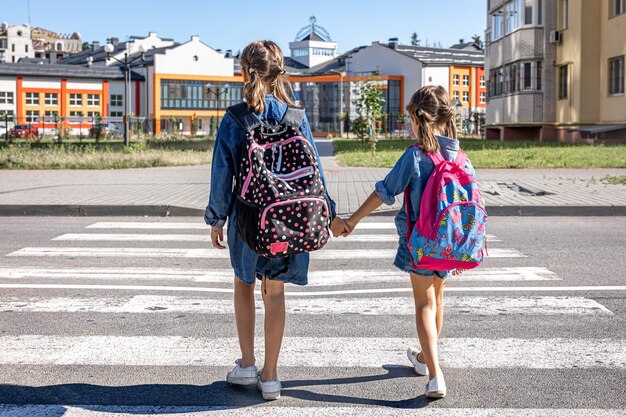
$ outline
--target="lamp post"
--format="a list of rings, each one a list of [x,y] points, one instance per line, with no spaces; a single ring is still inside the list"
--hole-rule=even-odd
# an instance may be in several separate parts
[[[333,70],[332,69],[328,72],[337,73],[340,77],[339,100],[339,112],[340,118],[339,116],[340,128],[340,137],[343,138],[344,132],[344,120],[345,116],[343,110],[343,79],[347,72],[343,71]]]
[[[222,94],[226,93],[230,86],[228,83],[224,84],[222,88],[218,85],[214,86],[213,84],[209,83],[208,83],[204,86],[206,87],[209,94],[213,93],[216,97],[216,106],[219,111],[220,107],[220,101],[219,101]],[[214,90],[211,89],[215,86]]]
[[[123,61],[111,55],[115,48],[110,42],[104,48],[107,55],[107,59],[112,59],[121,64],[124,68],[125,73],[124,84],[125,97],[126,97],[124,108],[124,138],[126,147],[130,146],[129,123],[130,97],[130,83],[131,79],[130,69],[130,65],[134,62],[140,59],[144,62],[145,56],[145,49],[142,44],[139,46],[138,51],[141,55],[131,59],[129,59],[129,51],[125,49]]]

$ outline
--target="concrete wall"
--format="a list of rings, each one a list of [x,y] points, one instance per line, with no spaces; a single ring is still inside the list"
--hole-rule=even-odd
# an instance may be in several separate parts
[[[423,85],[439,85],[445,87],[448,91],[449,85],[450,70],[449,66],[441,67],[428,66],[424,66],[422,79],[423,81]]]
[[[159,54],[155,56],[155,72],[162,74],[193,75],[198,75],[233,76],[234,70],[234,59],[225,57],[225,55],[216,51],[200,41],[199,37],[193,36],[190,41],[177,47],[165,51],[164,54]]]

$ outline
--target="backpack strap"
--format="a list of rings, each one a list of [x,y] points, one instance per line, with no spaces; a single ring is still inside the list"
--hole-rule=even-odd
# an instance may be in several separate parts
[[[305,117],[305,110],[302,108],[297,108],[289,106],[286,111],[280,123],[290,126],[295,127],[296,129],[300,127]]]
[[[446,161],[444,159],[442,156],[439,152],[431,153],[426,152],[427,154],[435,165],[435,166]]]
[[[467,155],[461,150],[459,150],[457,156],[455,160],[455,162],[460,168],[464,169],[467,161]]]
[[[231,115],[240,126],[247,132],[251,131],[258,127],[262,125],[261,120],[248,108],[247,103],[243,102],[227,108],[227,112],[231,114]]]

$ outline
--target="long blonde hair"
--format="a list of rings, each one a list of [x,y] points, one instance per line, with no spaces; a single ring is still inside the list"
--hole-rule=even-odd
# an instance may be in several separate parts
[[[432,153],[439,151],[440,147],[434,132],[435,127],[443,128],[445,135],[456,140],[457,138],[457,131],[455,123],[456,112],[455,107],[451,105],[447,91],[443,86],[423,86],[415,92],[411,98],[406,108],[413,120],[417,122],[418,130],[416,133],[418,144],[426,151]]]
[[[259,114],[263,113],[266,107],[265,94],[272,94],[279,100],[289,105],[294,106],[292,89],[287,79],[283,54],[279,46],[272,41],[266,40],[257,40],[247,45],[243,50],[239,58],[241,67],[250,76],[243,88],[243,92],[244,98],[248,105],[249,109]]]

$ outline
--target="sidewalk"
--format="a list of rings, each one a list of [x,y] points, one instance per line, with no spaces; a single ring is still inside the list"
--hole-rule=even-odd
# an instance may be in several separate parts
[[[0,171],[0,216],[30,215],[139,216],[185,216],[202,215],[208,199],[210,178],[210,166],[193,166],[96,171],[72,170]],[[602,184],[601,179],[608,175],[626,175],[626,169],[477,169],[477,179],[486,199],[488,215],[556,215],[560,216],[609,215],[626,215],[626,186]],[[330,195],[336,201],[338,214],[353,213],[373,190],[375,182],[384,177],[389,169],[367,168],[342,168],[337,166],[332,155],[332,142],[318,139],[319,149]],[[401,207],[402,195],[393,206],[383,206],[377,211],[383,213],[395,212]]]

